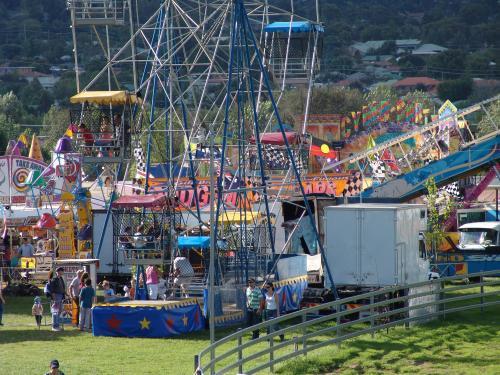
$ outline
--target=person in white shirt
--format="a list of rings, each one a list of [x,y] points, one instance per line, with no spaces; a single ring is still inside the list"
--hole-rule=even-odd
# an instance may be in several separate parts
[[[179,287],[184,297],[188,297],[187,289],[192,280],[195,275],[194,270],[187,257],[179,256],[174,259],[173,265],[174,289],[170,297],[174,297],[176,292]]]

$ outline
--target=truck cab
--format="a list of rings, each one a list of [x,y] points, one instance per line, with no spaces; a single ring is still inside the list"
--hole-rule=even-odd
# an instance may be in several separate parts
[[[460,238],[457,247],[459,251],[470,252],[478,252],[482,253],[486,252],[491,253],[500,253],[500,224],[499,220],[494,222],[478,222],[465,224],[459,227]]]

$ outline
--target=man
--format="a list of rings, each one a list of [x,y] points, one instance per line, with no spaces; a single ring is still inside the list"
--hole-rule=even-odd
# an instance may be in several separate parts
[[[64,375],[64,373],[63,372],[59,370],[59,364],[58,360],[55,359],[50,362],[49,370],[50,369],[45,375]]]
[[[173,267],[174,269],[173,273],[174,279],[174,290],[172,293],[171,297],[174,297],[176,291],[179,287],[184,297],[189,297],[187,293],[187,289],[192,280],[194,276],[194,271],[192,266],[187,258],[182,256],[179,256],[174,259]]]
[[[19,248],[18,250],[20,258],[21,257],[32,257],[34,252],[34,249],[32,245],[27,237],[26,236],[23,240],[22,244]]]
[[[72,280],[70,284],[68,289],[68,293],[74,304],[76,304],[76,319],[74,319],[76,326],[80,325],[79,324],[79,312],[80,308],[79,304],[80,284],[80,279],[84,272],[83,270],[78,270],[75,277]],[[73,310],[75,310],[74,308],[73,306]]]
[[[149,299],[155,301],[153,300],[157,300],[158,296],[158,266],[156,265],[149,265],[146,270],[146,283],[148,291]]]
[[[66,293],[66,288],[63,276],[64,271],[62,267],[58,267],[56,270],[56,277],[51,280],[50,286],[50,290],[52,297],[52,303],[51,307],[52,317],[52,331],[60,331],[60,315],[62,312],[63,305],[62,302]]]
[[[261,304],[263,297],[261,290],[255,285],[255,279],[249,279],[248,286],[246,290],[247,322],[247,327],[260,323],[262,310],[261,308]],[[259,330],[254,330],[252,333],[252,339],[255,339],[259,337]]]

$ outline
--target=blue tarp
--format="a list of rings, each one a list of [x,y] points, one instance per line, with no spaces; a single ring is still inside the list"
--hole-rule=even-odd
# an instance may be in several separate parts
[[[265,26],[264,31],[269,32],[284,32],[288,33],[291,25],[291,29],[292,33],[306,32],[315,31],[320,32],[324,32],[323,26],[307,21],[297,21],[293,22],[274,22],[270,24]]]
[[[209,248],[210,246],[210,237],[206,236],[194,236],[188,237],[190,236],[186,237],[178,237],[178,248],[181,249],[200,248],[204,249],[205,248]]]
[[[154,178],[169,178],[170,170],[170,164],[168,163],[159,164],[151,165],[149,169],[149,174]],[[190,176],[189,168],[185,167],[181,168],[178,164],[174,164],[173,169],[173,173],[174,177],[178,177],[180,174],[180,177],[186,177]]]
[[[156,338],[173,336],[204,329],[205,322],[199,305],[197,303],[187,306],[180,306],[175,308],[169,309],[153,307],[113,306],[95,306],[92,310],[93,332],[94,336],[135,337]]]

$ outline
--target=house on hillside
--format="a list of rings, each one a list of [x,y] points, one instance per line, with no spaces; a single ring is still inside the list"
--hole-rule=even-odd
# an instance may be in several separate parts
[[[437,87],[441,81],[428,77],[408,77],[398,81],[393,84],[393,88],[397,90],[399,93],[404,94],[411,91],[418,90],[422,90],[434,95],[437,94]]]
[[[401,39],[395,41],[396,47],[396,53],[399,54],[411,53],[411,52],[419,47],[422,43],[420,40],[416,39]]]
[[[423,44],[421,45],[417,48],[412,51],[413,56],[414,55],[421,55],[419,56],[433,55],[441,53],[448,50],[446,47],[444,47],[434,44],[430,43],[428,44]]]
[[[374,50],[376,50],[382,47],[386,41],[384,40],[378,40],[380,41],[375,41],[359,42],[355,43],[349,47],[349,52],[350,52],[352,56],[359,58],[366,55],[370,52]]]
[[[19,74],[17,75],[27,74],[33,72],[33,67],[25,66],[16,66],[0,65],[0,76],[10,74]]]

